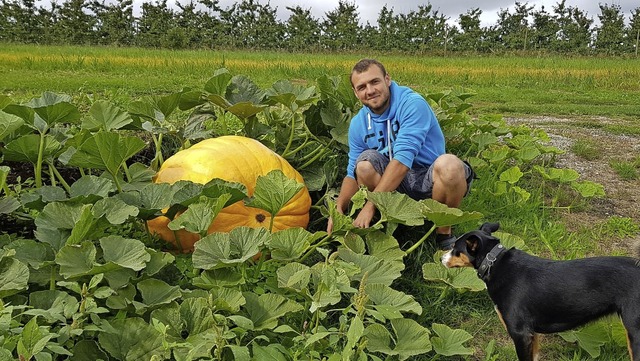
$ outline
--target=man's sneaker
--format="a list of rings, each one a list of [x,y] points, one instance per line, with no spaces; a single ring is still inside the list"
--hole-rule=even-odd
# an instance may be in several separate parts
[[[452,249],[454,245],[457,238],[453,235],[449,234],[438,234],[437,232],[436,237],[436,243],[439,248],[444,251],[447,251]]]

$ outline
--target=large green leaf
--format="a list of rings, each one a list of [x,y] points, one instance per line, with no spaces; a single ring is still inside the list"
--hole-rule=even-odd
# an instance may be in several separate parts
[[[367,192],[367,198],[373,202],[381,214],[381,219],[389,222],[407,225],[408,226],[418,226],[424,224],[424,218],[422,214],[422,207],[419,202],[414,200],[408,196],[404,194],[396,192]]]
[[[85,241],[78,245],[64,245],[56,255],[55,261],[60,267],[60,274],[65,277],[68,278],[84,275],[88,275],[91,271],[96,263],[96,249],[92,242]]]
[[[387,285],[367,283],[365,286],[365,292],[372,303],[377,310],[383,312],[383,309],[392,309],[397,312],[410,312],[418,315],[422,314],[422,308],[419,303],[415,301],[414,297],[393,289]]]
[[[472,291],[480,291],[486,289],[486,285],[478,277],[475,271],[471,268],[445,268],[442,264],[432,263],[425,263],[422,267],[423,276],[425,280],[432,281],[443,282],[457,289],[468,289]]]
[[[29,103],[25,104],[34,109],[36,115],[34,124],[41,132],[46,129],[37,124],[38,117],[44,122],[49,126],[50,126],[56,123],[75,123],[80,119],[81,115],[77,107],[70,103],[71,97],[67,95],[61,95],[49,92],[44,92],[41,98],[32,99]]]
[[[162,343],[163,339],[161,334],[157,330],[142,319],[136,317],[124,319],[115,319],[110,322],[115,332],[101,332],[98,337],[99,343],[102,349],[106,350],[111,356],[118,360],[128,361],[151,360],[154,356],[164,360],[165,351]]]
[[[3,141],[5,137],[11,134],[20,128],[24,124],[24,120],[19,117],[15,115],[6,113],[0,110],[0,141]]]
[[[288,178],[281,170],[277,169],[271,171],[264,176],[257,177],[253,198],[246,202],[248,206],[262,209],[267,211],[273,216],[278,214],[283,207],[300,191],[304,188],[303,184],[299,183],[294,179]]]
[[[142,302],[148,307],[152,307],[169,303],[179,298],[182,294],[179,286],[172,286],[163,281],[158,279],[151,278],[138,282],[137,287],[142,297]]]
[[[3,151],[6,160],[21,162],[29,162],[32,164],[38,164],[39,150],[41,135],[35,134],[27,134],[8,143]],[[42,155],[45,159],[51,156],[61,149],[61,145],[54,137],[47,135],[43,135],[44,139],[44,146]]]
[[[353,263],[358,266],[361,270],[354,278],[356,280],[361,280],[364,275],[367,274],[367,283],[378,283],[387,285],[391,285],[393,281],[401,276],[401,272],[404,268],[404,264],[400,264],[373,256],[358,254],[346,248],[340,248],[338,252],[339,258],[345,261]]]
[[[15,252],[14,250],[6,251],[0,250],[0,276],[0,299],[20,292],[27,289],[27,285],[29,278],[29,270],[28,266],[17,259],[12,257]]]
[[[390,356],[398,356],[399,360],[405,360],[417,355],[423,354],[431,351],[432,347],[429,338],[430,334],[428,330],[420,325],[415,320],[401,318],[401,319],[390,320],[395,334],[394,338],[383,325],[375,323],[366,328],[365,335],[368,341],[366,345],[367,350],[374,352],[380,352]]]
[[[83,122],[82,128],[94,131],[98,130],[109,131],[120,129],[133,122],[133,120],[129,114],[129,113],[114,105],[107,101],[99,100],[93,103],[89,111],[90,117],[86,117]]]
[[[207,92],[218,95],[223,96],[225,95],[229,83],[233,76],[226,68],[221,68],[214,71],[214,76],[207,81],[204,88]]]
[[[442,226],[450,226],[480,219],[484,216],[478,212],[468,212],[455,208],[451,208],[444,204],[438,202],[432,199],[420,200],[423,206],[422,212],[424,217],[439,227]]]
[[[279,318],[291,313],[302,311],[303,307],[294,301],[287,298],[281,295],[271,293],[259,295],[249,292],[245,292],[244,295],[246,302],[245,308],[249,318],[253,322],[255,331],[263,329],[272,329],[277,326]]]
[[[268,242],[270,235],[266,229],[260,228],[238,227],[228,233],[216,232],[210,234],[196,242],[193,257],[193,267],[203,269],[212,269],[220,266],[243,263],[257,254],[263,245]]]
[[[311,275],[311,270],[308,266],[295,262],[291,262],[282,267],[277,270],[278,287],[292,289],[301,292],[308,286]]]
[[[289,228],[284,230],[273,233],[269,245],[271,252],[271,258],[284,261],[290,261],[298,259],[310,247],[310,240],[314,235],[302,228]]]
[[[592,358],[598,359],[601,354],[601,347],[610,340],[606,328],[599,323],[593,323],[577,330],[573,330],[559,333],[562,338],[569,342],[577,342],[580,347],[589,353]]]
[[[110,262],[118,265],[124,268],[128,268],[137,271],[142,270],[151,259],[150,253],[146,252],[146,248],[141,241],[134,239],[130,239],[115,235],[100,238],[100,245],[102,249],[104,261],[108,263]]]
[[[474,350],[472,348],[464,347],[464,343],[472,339],[472,335],[465,331],[460,329],[452,329],[446,325],[434,323],[432,326],[433,331],[439,336],[435,337],[432,337],[431,340],[433,347],[437,354],[446,356],[463,355],[472,355]]]
[[[83,176],[72,184],[71,183],[69,194],[71,198],[78,198],[75,200],[86,199],[92,203],[99,199],[108,197],[110,193],[115,191],[116,189],[115,185],[112,180],[102,177],[90,175]]]
[[[175,231],[183,229],[196,234],[205,235],[209,227],[219,213],[226,205],[231,196],[230,194],[224,194],[219,197],[214,199],[202,196],[199,202],[191,204],[185,212],[173,220],[168,224],[168,228]]]
[[[113,175],[117,174],[125,161],[143,149],[146,145],[144,141],[138,137],[128,136],[124,136],[116,132],[99,132],[88,138],[72,156],[69,160],[69,165],[87,168],[104,169],[109,171]]]

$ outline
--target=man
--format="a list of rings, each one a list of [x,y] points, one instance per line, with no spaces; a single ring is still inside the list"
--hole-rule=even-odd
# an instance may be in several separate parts
[[[362,184],[370,191],[384,192],[397,190],[417,200],[430,198],[457,209],[469,189],[473,178],[473,173],[469,165],[454,155],[445,153],[445,139],[434,113],[423,97],[409,88],[397,85],[390,77],[381,63],[373,59],[363,59],[356,64],[351,73],[351,83],[356,96],[364,106],[352,119],[349,130],[349,163],[336,204],[338,213],[344,214],[351,199]],[[373,203],[367,202],[353,221],[355,227],[368,228],[376,211]],[[439,227],[436,231],[436,241],[441,249],[450,249],[455,240],[450,227]],[[329,218],[327,232],[332,233],[333,221]]]

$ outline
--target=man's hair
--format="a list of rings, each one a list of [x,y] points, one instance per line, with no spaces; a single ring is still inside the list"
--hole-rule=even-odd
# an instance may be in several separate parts
[[[351,78],[354,73],[358,73],[358,74],[366,71],[373,65],[377,66],[382,72],[383,76],[386,76],[387,74],[386,70],[383,64],[376,60],[374,59],[366,58],[358,61],[354,66],[351,73],[350,78],[351,80]],[[353,82],[352,85],[353,87]]]

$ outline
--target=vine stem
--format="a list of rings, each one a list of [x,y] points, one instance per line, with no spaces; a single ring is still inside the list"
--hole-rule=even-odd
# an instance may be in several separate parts
[[[435,224],[434,224],[428,232],[419,240],[412,246],[408,249],[407,248],[406,254],[410,254],[411,253],[421,245],[428,237],[433,231],[437,228]]]

